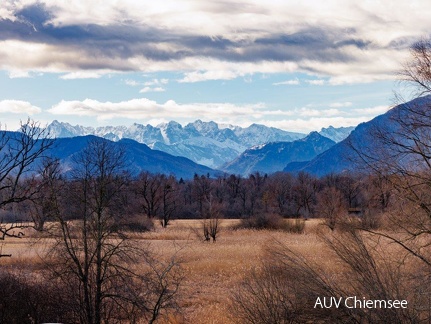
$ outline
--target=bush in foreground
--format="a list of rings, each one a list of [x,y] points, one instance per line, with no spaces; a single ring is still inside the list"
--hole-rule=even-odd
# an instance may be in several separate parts
[[[415,261],[411,256],[406,258],[409,262],[402,263],[396,262],[399,251],[389,249],[392,245],[387,241],[376,242],[362,233],[354,231],[345,232],[324,238],[328,248],[328,257],[334,258],[337,269],[324,269],[321,265],[310,262],[305,258],[278,242],[268,249],[261,266],[247,275],[233,296],[232,305],[236,320],[240,319],[242,323],[310,323],[314,322],[337,323],[424,323],[430,321],[429,296],[424,294],[423,286],[429,284],[431,279],[422,266],[416,262],[414,267],[409,263]],[[364,296],[367,300],[408,300],[408,308],[377,308],[373,309],[344,307],[344,301],[340,307],[315,307],[318,298],[345,298],[356,295],[361,301]],[[426,274],[419,278],[418,273]]]

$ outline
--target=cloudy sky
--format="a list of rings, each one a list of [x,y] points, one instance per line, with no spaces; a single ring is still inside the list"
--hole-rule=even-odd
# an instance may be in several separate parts
[[[257,123],[293,131],[307,132],[329,126],[351,126],[370,119],[386,111],[393,102],[393,92],[397,90],[396,73],[408,58],[410,45],[421,38],[428,37],[431,30],[431,5],[429,1],[356,1],[225,0],[217,1],[185,0],[141,1],[130,0],[0,0],[0,112],[2,128],[14,129],[21,119],[29,117],[46,124],[55,119],[80,125],[129,125],[133,123],[154,124],[174,120],[184,124],[197,119],[246,126]]]

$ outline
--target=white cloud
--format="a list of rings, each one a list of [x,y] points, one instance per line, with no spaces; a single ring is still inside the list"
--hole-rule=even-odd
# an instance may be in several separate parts
[[[2,5],[0,7],[0,19],[8,19],[12,21],[13,21],[17,18],[14,15],[14,3],[10,0],[3,0],[2,3]]]
[[[279,82],[274,83],[272,84],[276,86],[283,85],[299,85],[300,83],[299,79],[292,79],[294,80],[290,80]]]
[[[339,76],[331,77],[328,81],[329,84],[335,86],[353,84],[371,83],[376,81],[387,80],[393,80],[395,75],[396,70],[394,67],[393,73],[381,74],[370,74],[366,75],[362,74],[354,75],[343,76],[345,75]]]
[[[134,80],[133,80],[128,79],[124,80],[124,83],[127,85],[135,87],[141,85],[140,83]]]
[[[169,80],[167,79],[153,79],[153,80],[145,82],[144,83],[145,87],[146,86],[163,85],[161,84],[165,85],[168,84]]]
[[[390,3],[346,1],[342,0],[329,0],[322,3],[309,0],[298,2],[271,0],[266,1],[252,0],[236,2],[204,2],[197,0],[167,0],[160,2],[152,2],[129,0],[124,0],[120,3],[114,0],[104,1],[97,1],[77,0],[66,2],[62,0],[42,0],[56,10],[51,22],[54,26],[78,24],[95,24],[108,25],[114,22],[132,22],[136,24],[151,24],[151,26],[162,26],[169,30],[187,32],[191,34],[216,35],[225,35],[231,39],[244,39],[255,38],[265,33],[274,33],[279,32],[281,25],[287,33],[292,33],[304,24],[305,18],[308,25],[318,25],[336,26],[342,28],[356,28],[359,34],[371,34],[376,42],[385,42],[389,36],[411,35],[420,26],[423,31],[429,30],[431,9],[426,0],[409,2],[398,0]],[[14,2],[22,3],[30,1],[18,0]]]
[[[150,81],[143,82],[139,82],[135,80],[126,79],[124,82],[127,85],[135,87],[138,86],[145,86],[138,92],[142,93],[153,92],[163,92],[166,90],[161,86],[169,83],[169,79],[161,78],[163,79],[153,79]]]
[[[307,106],[308,107],[297,108],[289,110],[283,111],[279,110],[271,111],[265,111],[265,114],[269,116],[275,115],[280,116],[286,116],[299,117],[297,116],[306,117],[332,116],[342,115],[345,113],[336,108],[324,109],[320,109],[314,108]]]
[[[24,114],[31,115],[29,116],[34,115],[39,113],[42,111],[41,108],[37,107],[26,101],[14,100],[3,100],[1,101],[0,102],[0,112],[3,113]]]
[[[99,120],[107,120],[117,118],[144,119],[144,120],[155,119],[167,119],[171,120],[182,119],[195,119],[199,118],[208,119],[214,119],[214,115],[221,119],[230,118],[259,118],[265,114],[265,105],[261,104],[238,105],[227,103],[202,103],[180,104],[170,99],[163,104],[144,98],[120,102],[100,102],[96,100],[86,99],[82,101],[62,101],[47,111],[57,115],[82,116],[91,116],[95,117]]]
[[[311,85],[316,85],[320,86],[325,85],[326,81],[325,83],[325,80],[320,79],[317,79],[313,80],[308,80],[304,81]]]
[[[102,75],[100,72],[88,71],[78,71],[76,72],[72,72],[65,75],[60,76],[60,79],[66,80],[81,79],[97,79],[103,76]]]
[[[152,88],[147,86],[147,87],[142,88],[139,92],[141,93],[156,92],[164,92],[165,90],[164,88],[160,87],[156,87]]]
[[[229,103],[193,103],[181,104],[171,100],[161,103],[145,98],[119,102],[104,102],[88,99],[81,101],[62,101],[48,110],[51,114],[60,115],[95,117],[99,122],[121,118],[136,120],[142,120],[155,125],[161,122],[172,120],[180,122],[190,122],[196,119],[211,120],[221,123],[244,126],[254,123],[258,123],[293,131],[308,132],[330,126],[338,127],[345,126],[355,126],[362,122],[368,121],[376,115],[387,111],[388,107],[378,106],[373,108],[353,109],[341,111],[335,107],[326,109],[319,109],[306,107],[289,110],[270,110],[264,103],[246,104],[241,105]],[[334,103],[339,108],[350,106],[350,102]]]
[[[25,42],[26,37],[13,37],[0,43],[1,68],[8,70],[19,69],[36,71],[70,73],[64,78],[77,78],[76,69],[89,70],[99,67],[103,70],[120,71],[178,71],[186,73],[181,82],[197,82],[209,80],[226,80],[256,72],[273,73],[292,71],[314,73],[320,76],[329,76],[329,84],[339,84],[363,82],[393,78],[394,68],[398,68],[401,57],[407,54],[408,42],[428,34],[431,27],[431,8],[427,0],[380,2],[360,2],[352,0],[330,0],[320,3],[310,0],[298,2],[270,0],[264,2],[257,0],[245,0],[238,2],[208,2],[196,0],[167,0],[160,2],[125,0],[120,2],[115,0],[99,1],[76,0],[72,1],[54,0],[3,0],[0,10],[0,18],[15,21],[14,11],[32,4],[42,5],[50,11],[50,17],[42,26],[64,27],[73,25],[88,26],[100,26],[100,33],[112,26],[128,28],[133,26],[135,35],[149,31],[149,39],[137,37],[123,40],[124,44],[106,41],[104,33],[100,39],[81,39],[76,34],[76,44],[70,39],[64,42],[62,37],[33,37],[31,41]],[[300,32],[306,29],[326,32],[332,39],[320,48],[313,48],[315,42],[302,40]],[[299,35],[295,47],[300,49],[296,56],[285,55],[286,51],[281,47],[293,45],[273,37],[281,35]],[[269,40],[269,46],[257,48],[262,40]],[[210,57],[217,65],[207,64]],[[407,39],[406,44],[394,46]],[[274,45],[274,52],[268,48]],[[189,64],[191,60],[198,64]]]
[[[92,56],[87,55],[81,51],[57,45],[33,42],[26,42],[18,40],[4,40],[0,42],[0,69],[10,71],[17,70],[24,71],[68,73],[70,77],[75,77],[79,78],[92,77],[116,71],[139,69],[134,63],[124,60],[120,57]],[[93,66],[96,65],[103,65],[110,68],[96,71],[89,69],[77,70],[77,66]],[[143,64],[143,66],[151,65],[151,62],[147,60],[140,60],[135,64]]]
[[[219,71],[213,70],[215,71],[208,71],[204,72],[200,71],[189,72],[185,73],[185,75],[183,79],[178,80],[178,82],[183,83],[192,83],[205,81],[216,80],[230,80],[243,75],[243,73],[226,70],[217,70]]]
[[[9,78],[13,79],[18,78],[29,78],[33,77],[30,73],[29,71],[17,70],[13,70],[9,71]]]

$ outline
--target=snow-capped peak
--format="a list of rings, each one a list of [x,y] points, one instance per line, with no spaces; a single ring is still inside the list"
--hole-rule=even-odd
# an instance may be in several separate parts
[[[155,149],[161,150],[174,155],[183,156],[211,167],[217,167],[233,159],[250,147],[261,147],[270,142],[284,141],[288,142],[303,138],[306,134],[294,133],[258,124],[253,124],[245,128],[239,126],[219,124],[213,121],[206,122],[198,120],[183,127],[179,122],[172,121],[154,126],[134,123],[128,127],[124,126],[105,126],[96,128],[91,127],[75,126],[55,120],[47,127],[52,137],[71,137],[89,135],[94,135],[116,141],[127,138],[143,143]],[[331,132],[338,135],[337,129],[329,128],[321,131]]]

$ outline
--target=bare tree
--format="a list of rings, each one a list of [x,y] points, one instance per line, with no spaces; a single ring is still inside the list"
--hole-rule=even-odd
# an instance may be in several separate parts
[[[204,241],[209,242],[212,238],[213,243],[215,243],[220,233],[221,229],[220,225],[222,221],[221,216],[221,204],[216,200],[218,199],[213,199],[211,193],[209,199],[205,202],[204,206],[204,210],[202,215],[201,226],[197,228],[192,228],[192,230],[196,236],[200,239],[203,237]]]
[[[175,310],[179,308],[176,301],[176,296],[179,290],[181,282],[183,278],[179,267],[180,264],[176,255],[173,256],[166,261],[159,260],[153,256],[147,254],[146,262],[149,266],[149,271],[142,276],[144,285],[143,286],[144,292],[141,297],[143,304],[149,304],[150,306],[144,316],[150,324],[155,322],[159,318],[163,311],[170,309]],[[147,302],[151,300],[151,304]]]
[[[142,198],[142,207],[144,211],[149,218],[153,218],[157,216],[161,207],[162,195],[161,193],[162,189],[162,182],[159,175],[153,175],[148,172],[144,172],[140,174],[140,175],[136,183],[137,183],[136,193]]]
[[[316,179],[310,175],[304,172],[300,172],[297,177],[296,185],[294,187],[294,200],[296,204],[296,213],[298,216],[300,215],[306,218],[312,214],[312,207],[314,202],[317,185]]]
[[[205,202],[209,199],[211,191],[212,191],[211,182],[210,178],[203,175],[199,176],[195,173],[193,180],[192,185],[192,191],[193,197],[198,204],[198,210],[201,216],[204,212],[204,208]]]
[[[210,198],[207,203],[208,203],[207,212],[204,221],[203,220],[204,235],[206,239],[212,238],[213,243],[215,243],[221,229],[220,227],[221,223],[220,207],[218,203],[213,201],[212,195]]]
[[[333,231],[335,227],[342,217],[347,217],[347,210],[343,195],[339,190],[334,187],[327,187],[317,194],[317,204],[316,208],[320,218],[321,217],[324,218],[327,226]]]
[[[176,199],[175,195],[176,189],[176,181],[173,176],[167,177],[163,176],[158,179],[161,183],[161,195],[162,201],[160,217],[161,223],[163,228],[166,228],[168,226],[174,212],[176,208]]]
[[[66,289],[75,299],[75,312],[77,320],[82,323],[97,324],[104,322],[121,321],[135,322],[137,318],[153,311],[154,307],[163,308],[165,304],[158,301],[174,294],[171,290],[163,289],[153,292],[158,298],[146,300],[141,292],[149,289],[152,282],[148,276],[140,273],[133,265],[149,261],[147,251],[127,237],[127,233],[120,232],[118,223],[124,215],[125,203],[122,195],[129,180],[127,174],[123,173],[124,163],[124,154],[114,143],[101,139],[91,141],[88,145],[75,159],[75,169],[73,173],[73,179],[68,182],[67,190],[63,191],[63,196],[58,198],[62,201],[62,210],[56,214],[56,226],[50,230],[56,243],[50,251],[51,268],[55,271],[55,276],[61,279]],[[167,280],[173,266],[169,265],[164,269],[163,280]],[[162,271],[161,267],[157,267],[158,271]],[[153,317],[159,314],[158,310]]]
[[[360,197],[363,187],[361,177],[352,174],[348,174],[348,175],[341,177],[338,189],[342,192],[346,199],[348,204],[348,208],[357,208],[360,204]]]
[[[41,161],[53,143],[48,137],[46,130],[40,127],[39,123],[33,121],[29,119],[25,123],[21,123],[20,131],[16,132],[0,131],[0,208],[6,210],[13,210],[16,205],[27,201],[31,199],[39,192],[40,188],[36,180],[37,166]],[[1,220],[0,229],[0,240],[4,240],[7,237],[23,237],[22,229],[29,227],[29,225],[15,219],[13,222],[5,223]]]
[[[31,200],[30,208],[30,212],[29,212],[34,224],[34,228],[38,231],[43,231],[45,223],[50,220],[51,221],[55,220],[60,211],[59,210],[59,203],[58,199],[59,193],[63,188],[64,183],[62,180],[60,164],[57,159],[47,158],[42,161],[42,166],[39,173],[38,185],[40,189]]]
[[[400,80],[405,82],[412,88],[413,92],[412,92],[415,97],[420,97],[431,93],[431,39],[426,39],[424,38],[412,45],[410,49],[410,59],[404,64],[403,69],[399,72]]]
[[[162,227],[166,228],[174,213],[176,208],[176,190],[177,192],[176,179],[172,176],[166,176],[163,174],[151,174],[148,172],[142,172],[135,184],[135,191],[142,202],[142,207],[148,218],[159,218],[161,223]]]
[[[276,201],[278,212],[280,215],[284,216],[288,215],[289,211],[289,205],[291,204],[292,196],[293,178],[290,174],[282,173],[272,180],[273,184],[271,191],[273,194]]]
[[[104,317],[108,301],[117,299],[115,289],[117,285],[116,277],[121,278],[127,272],[123,264],[131,258],[130,251],[126,246],[126,240],[122,237],[116,235],[114,223],[115,212],[121,206],[115,206],[119,194],[125,183],[125,179],[119,174],[123,161],[123,154],[119,151],[114,149],[107,141],[95,140],[74,160],[77,168],[74,172],[74,179],[63,199],[68,201],[72,208],[63,210],[55,215],[58,226],[53,234],[58,240],[50,254],[54,257],[56,274],[66,282],[78,287],[82,293],[76,295],[79,318],[84,323],[101,323]],[[69,222],[67,212],[72,213],[80,222]]]
[[[380,119],[375,120],[367,140],[370,144],[364,146],[350,143],[359,160],[375,173],[378,179],[384,179],[384,186],[390,185],[392,190],[383,189],[392,196],[390,196],[395,203],[396,207],[391,209],[387,218],[388,226],[396,228],[397,236],[380,231],[373,231],[373,233],[389,238],[426,264],[431,268],[431,257],[428,251],[431,244],[431,196],[428,194],[431,188],[431,98],[427,95],[399,105],[388,113],[390,123],[382,123]],[[431,76],[431,40],[422,40],[412,46],[411,51],[411,58],[405,65],[400,75],[403,82],[409,86],[413,94],[421,96],[430,94]],[[380,200],[384,208],[389,200],[384,192]]]

